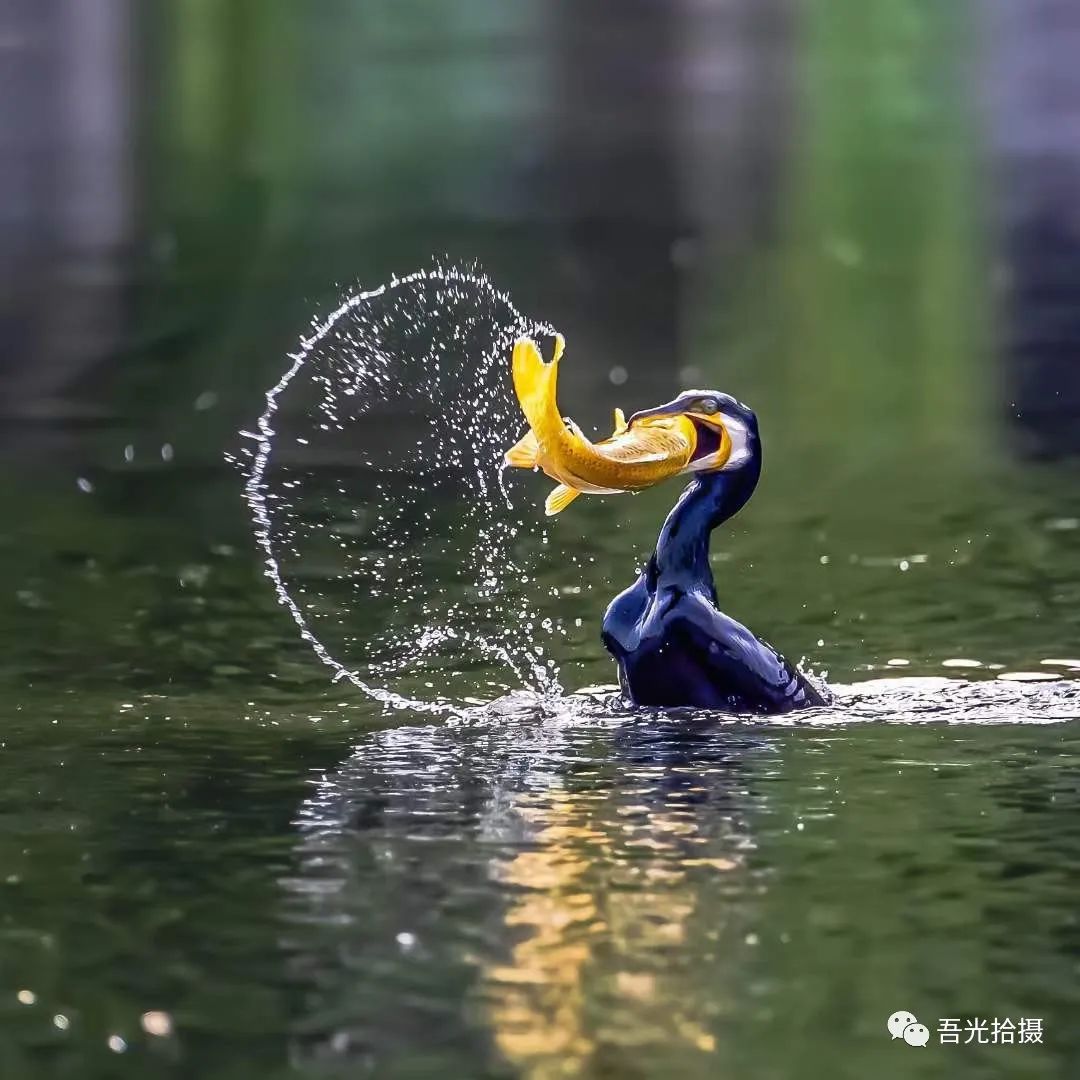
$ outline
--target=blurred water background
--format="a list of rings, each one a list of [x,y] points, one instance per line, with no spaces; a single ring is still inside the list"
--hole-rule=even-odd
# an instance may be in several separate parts
[[[342,0],[8,0],[0,20],[0,579],[0,1074],[6,1078],[356,1076],[1067,1077],[1080,1067],[1076,913],[1080,601],[1080,17],[1064,0],[839,4],[766,0],[346,3]],[[481,264],[520,310],[567,335],[563,406],[589,431],[694,384],[729,391],[759,412],[766,470],[754,502],[713,541],[718,590],[727,610],[858,698],[861,681],[888,675],[952,680],[889,686],[869,712],[827,715],[811,728],[629,717],[604,700],[529,696],[506,664],[444,661],[410,676],[418,693],[451,671],[479,704],[447,722],[382,706],[327,676],[264,580],[234,455],[301,336],[348,292],[431,263]],[[582,501],[535,539],[535,578],[522,587],[566,690],[613,681],[597,632],[605,601],[631,579],[676,491],[670,486],[633,498]],[[922,1018],[1042,1017],[1042,1044],[907,1047],[888,1040],[885,1017],[903,1007]],[[383,498],[408,491],[417,520],[467,523],[468,476],[400,458]],[[356,438],[389,459],[436,402],[379,410]],[[393,594],[358,605],[349,644],[363,665],[395,614]],[[346,438],[308,467],[360,493],[372,482]],[[515,511],[536,531],[543,485],[527,475],[512,484]],[[452,599],[457,563],[453,550],[429,554]],[[332,570],[315,558],[303,572],[325,586]]]

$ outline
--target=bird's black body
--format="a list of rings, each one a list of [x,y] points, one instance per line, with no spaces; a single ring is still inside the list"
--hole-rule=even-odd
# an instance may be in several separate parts
[[[715,527],[735,514],[751,497],[761,472],[761,451],[756,418],[751,411],[726,395],[712,394],[723,403],[723,412],[740,437],[726,468],[700,472],[683,493],[664,524],[652,558],[636,582],[612,601],[603,620],[603,642],[618,662],[620,682],[625,694],[636,704],[666,707],[691,706],[741,712],[779,713],[827,703],[820,692],[776,650],[719,610],[709,560],[709,536]],[[649,413],[672,412],[677,402]]]

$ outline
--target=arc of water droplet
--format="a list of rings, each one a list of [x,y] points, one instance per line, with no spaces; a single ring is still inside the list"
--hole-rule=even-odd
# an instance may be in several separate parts
[[[334,657],[315,633],[286,587],[272,539],[273,517],[266,495],[266,474],[272,457],[274,432],[272,421],[279,399],[306,363],[312,352],[343,316],[360,305],[393,290],[419,281],[432,280],[467,283],[489,291],[490,295],[509,309],[514,319],[514,336],[527,331],[531,325],[540,333],[553,334],[555,329],[547,324],[532,324],[516,309],[505,292],[498,290],[485,277],[454,268],[438,268],[431,270],[419,270],[401,278],[396,277],[372,290],[358,292],[348,297],[321,322],[316,324],[312,335],[301,338],[298,351],[288,354],[292,363],[278,381],[265,394],[265,407],[257,422],[255,436],[256,448],[244,487],[244,496],[252,516],[255,538],[264,555],[264,573],[271,581],[279,602],[288,612],[319,660],[334,672],[333,682],[345,680],[386,707],[398,709],[408,708],[429,713],[448,713],[459,709],[454,703],[412,699],[368,683]],[[503,661],[522,682],[526,682],[524,672],[504,645],[480,642],[485,651]],[[545,692],[559,692],[557,676],[533,665],[533,672]],[[499,485],[508,507],[512,507],[500,468]],[[488,489],[478,458],[476,463],[483,492]]]

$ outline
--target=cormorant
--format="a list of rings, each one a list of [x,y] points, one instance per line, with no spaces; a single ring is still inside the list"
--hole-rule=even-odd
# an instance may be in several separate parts
[[[727,394],[709,391],[686,391],[666,405],[640,412],[629,418],[630,429],[637,421],[659,417],[687,417],[693,422],[698,441],[688,468],[695,476],[668,515],[651,558],[636,582],[614,599],[604,614],[602,640],[618,663],[620,683],[625,694],[636,704],[665,707],[689,706],[742,712],[777,713],[827,704],[825,696],[772,647],[720,610],[709,560],[709,536],[717,526],[734,516],[753,495],[762,468],[761,442],[755,413]]]

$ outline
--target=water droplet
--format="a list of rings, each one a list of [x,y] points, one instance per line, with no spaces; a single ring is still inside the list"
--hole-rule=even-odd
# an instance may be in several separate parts
[[[433,659],[441,659],[450,640],[478,660],[503,662],[521,683],[543,690],[557,685],[557,674],[531,660],[533,628],[542,621],[532,601],[545,593],[532,571],[537,549],[547,543],[547,531],[533,523],[532,508],[514,508],[507,486],[502,455],[521,435],[523,420],[506,375],[513,341],[523,333],[542,338],[554,329],[523,317],[481,274],[436,266],[368,291],[349,293],[328,317],[316,319],[275,386],[266,395],[267,407],[249,434],[256,444],[244,486],[256,537],[277,596],[316,655],[335,674],[388,706],[447,712],[454,705],[397,693],[399,678],[414,688]],[[392,455],[382,458],[367,444],[361,454],[366,472],[356,485],[320,484],[318,476],[290,468],[291,459],[353,460],[373,415],[390,419],[401,432]],[[432,512],[416,488],[429,482],[437,465],[468,495],[452,513]],[[382,596],[394,600],[395,625],[359,635],[354,614]],[[461,603],[445,583],[446,559],[462,570],[473,603]],[[327,536],[334,536],[333,562],[327,562]],[[318,577],[306,569],[312,562],[327,567]],[[451,695],[445,680],[437,682],[442,700]],[[514,542],[521,532],[531,538],[527,549]]]
[[[143,1029],[147,1034],[158,1037],[165,1037],[171,1035],[173,1028],[172,1018],[168,1012],[154,1010],[143,1013],[139,1020]]]

